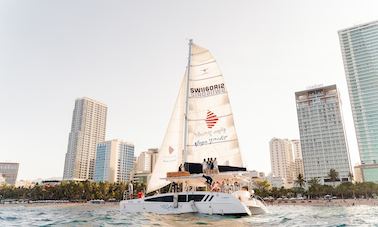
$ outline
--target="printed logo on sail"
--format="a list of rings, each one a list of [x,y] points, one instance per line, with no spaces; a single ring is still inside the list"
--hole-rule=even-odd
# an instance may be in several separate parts
[[[226,91],[224,84],[225,83],[220,83],[222,84],[217,84],[209,86],[202,87],[196,88],[190,88],[191,97],[204,97],[221,94],[225,93]]]
[[[169,148],[169,154],[172,154],[174,150],[170,145]]]
[[[208,109],[206,120],[207,127],[210,129],[213,128],[218,121],[219,120],[217,116],[218,115],[216,115],[212,112],[209,110]]]

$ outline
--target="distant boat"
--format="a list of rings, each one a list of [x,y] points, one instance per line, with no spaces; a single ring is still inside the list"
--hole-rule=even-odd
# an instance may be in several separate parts
[[[199,213],[229,215],[248,215],[265,213],[266,209],[263,202],[253,197],[246,187],[242,190],[242,186],[251,186],[251,182],[243,165],[227,90],[223,76],[218,67],[216,61],[208,50],[195,44],[190,40],[188,64],[163,142],[160,148],[157,161],[147,187],[147,193],[156,191],[173,182],[175,186],[171,192],[137,199],[124,200],[119,203],[122,211],[131,213],[140,212],[150,212],[160,214]],[[215,191],[203,191],[207,188],[202,167],[203,159],[216,158],[219,165],[219,172],[206,173],[206,177],[214,182],[222,182],[223,189]],[[177,185],[182,185],[182,191],[177,193]],[[175,172],[183,166],[186,171]]]

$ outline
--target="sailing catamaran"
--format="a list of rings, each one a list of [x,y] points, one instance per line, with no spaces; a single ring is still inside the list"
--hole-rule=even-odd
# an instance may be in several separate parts
[[[167,185],[173,183],[181,186],[181,191],[177,192],[177,187],[173,187],[173,192],[136,199],[124,200],[120,202],[121,210],[127,212],[149,212],[161,214],[198,213],[229,215],[247,215],[265,213],[267,209],[262,202],[250,195],[247,187],[242,188],[242,186],[251,186],[251,182],[243,165],[229,99],[223,76],[220,71],[214,58],[208,50],[197,45],[190,40],[189,45],[189,55],[187,67],[163,142],[160,148],[157,161],[147,187],[147,193],[157,191]],[[216,158],[219,165],[219,172],[203,173],[201,163],[210,157]],[[207,185],[205,177],[221,186],[210,191],[211,185]],[[185,172],[176,172],[180,164],[184,166]]]

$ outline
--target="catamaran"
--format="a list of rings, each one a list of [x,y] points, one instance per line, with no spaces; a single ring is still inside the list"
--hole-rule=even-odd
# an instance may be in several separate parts
[[[262,201],[251,195],[251,179],[243,165],[227,90],[223,77],[213,56],[208,50],[195,44],[190,39],[188,63],[171,118],[157,158],[155,166],[147,186],[147,194],[156,191],[156,195],[135,199],[125,199],[120,202],[120,209],[125,212],[150,212],[160,214],[171,214],[194,213],[229,215],[244,215],[261,214],[267,211]],[[204,172],[203,163],[209,158],[216,158],[218,167],[216,171]],[[159,194],[159,190],[169,184],[173,185],[171,192]],[[178,172],[179,166],[184,169]]]

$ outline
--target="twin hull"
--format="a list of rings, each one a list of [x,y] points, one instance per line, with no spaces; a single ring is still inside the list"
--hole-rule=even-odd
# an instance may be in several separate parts
[[[237,216],[251,215],[251,212],[247,205],[241,202],[230,194],[215,192],[181,192],[179,193],[174,193],[160,194],[140,199],[126,200],[120,202],[120,207],[123,212],[133,213],[140,212],[149,212],[159,214],[171,214],[194,213],[229,215],[239,215]]]

